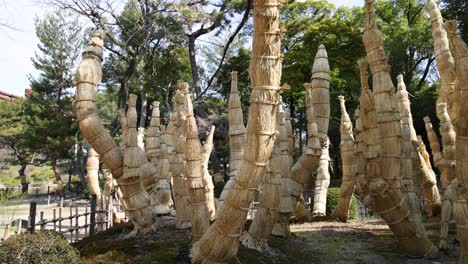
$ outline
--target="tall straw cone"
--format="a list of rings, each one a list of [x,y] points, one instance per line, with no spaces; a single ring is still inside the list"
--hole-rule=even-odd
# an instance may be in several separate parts
[[[176,213],[176,221],[177,219],[176,227],[179,229],[187,229],[191,227],[191,202],[188,195],[188,185],[186,177],[185,141],[185,133],[183,127],[183,117],[185,114],[183,96],[180,91],[177,91],[175,97],[174,105],[176,109],[176,113],[173,114],[174,118],[174,131],[173,136],[175,156],[173,158],[171,164],[171,169],[173,176],[173,192],[175,201]]]
[[[218,214],[217,219],[200,240],[192,246],[192,259],[194,263],[214,263],[225,262],[235,256],[238,250],[239,240],[251,202],[263,175],[273,147],[276,122],[276,110],[279,101],[277,91],[280,85],[281,73],[281,34],[279,26],[279,9],[280,3],[276,0],[254,0],[254,29],[252,59],[249,70],[253,88],[250,100],[251,104],[249,111],[247,130],[245,141],[245,148],[240,167],[235,178],[232,188],[229,192],[224,204]]]
[[[410,134],[410,139],[416,147],[410,148],[412,159],[413,183],[417,183],[420,182],[428,214],[432,216],[440,214],[441,206],[440,195],[437,186],[437,182],[435,174],[431,167],[430,162],[428,164],[424,157],[424,156],[420,149],[415,129],[414,130],[413,119],[411,113],[411,108],[407,90],[401,74],[397,78],[398,83],[396,96],[398,103],[398,108],[400,111],[400,115],[403,121],[403,117],[407,112],[408,126]],[[406,171],[401,174],[404,175]],[[402,162],[403,165],[405,162]]]
[[[373,0],[365,0],[366,20],[363,40],[373,78],[373,88],[374,106],[368,104],[367,110],[371,107],[375,108],[374,116],[368,124],[363,125],[369,127],[375,127],[368,137],[375,149],[366,152],[367,171],[369,184],[370,199],[367,203],[386,221],[392,231],[399,240],[400,245],[407,255],[418,257],[433,255],[437,252],[437,249],[428,238],[418,237],[415,225],[409,217],[410,213],[403,203],[400,185],[401,124],[400,117],[394,92],[394,88],[390,75],[390,69],[383,45],[383,36],[376,23],[373,5]],[[361,114],[367,111],[361,109]]]
[[[182,125],[185,136],[185,156],[186,162],[185,171],[187,178],[188,190],[189,198],[191,202],[191,207],[192,241],[198,241],[208,228],[210,224],[210,219],[208,207],[208,202],[206,198],[206,194],[207,190],[204,175],[202,155],[202,149],[200,141],[198,137],[198,130],[193,111],[193,107],[188,88],[189,88],[188,83],[182,81],[179,85],[179,90],[183,99],[184,109],[184,113]]]
[[[456,170],[455,165],[456,161],[456,133],[450,116],[447,108],[447,104],[443,103],[438,103],[436,109],[437,115],[440,121],[439,124],[439,133],[440,131],[443,147],[442,153],[443,157],[443,170],[441,171],[442,185],[444,187],[453,180],[456,176]]]
[[[330,73],[330,69],[328,61],[328,56],[324,45],[320,45],[317,52],[312,69],[311,91],[313,111],[313,117],[317,125],[318,132],[320,141],[322,145],[322,151],[321,155],[315,183],[314,200],[312,211],[313,215],[326,215],[326,200],[328,188],[330,183],[329,164],[330,158],[328,152],[328,130],[330,114],[330,100],[329,95]]]
[[[237,72],[233,71],[231,74],[231,89],[228,104],[229,137],[230,154],[229,159],[229,180],[225,185],[219,199],[217,206],[218,211],[221,209],[229,191],[234,183],[234,178],[239,168],[244,150],[245,135],[246,131],[244,124],[240,98],[238,91]]]
[[[440,10],[435,0],[426,0],[426,5],[430,20],[433,43],[437,68],[440,75],[440,86],[438,90],[438,96],[437,103],[447,103],[449,109],[448,110],[452,119],[455,119],[459,108],[459,91],[456,91],[455,86],[455,81],[456,77],[455,70],[455,61],[450,50],[448,37],[444,25]]]
[[[340,187],[339,198],[337,205],[332,212],[332,216],[339,219],[341,221],[346,222],[348,217],[348,212],[351,204],[352,198],[356,184],[355,159],[354,161],[355,151],[355,142],[353,132],[353,126],[350,118],[346,110],[345,101],[344,96],[339,96],[338,98],[340,102],[341,116],[340,132],[341,136],[340,151],[342,162],[342,170],[343,172],[342,183]]]

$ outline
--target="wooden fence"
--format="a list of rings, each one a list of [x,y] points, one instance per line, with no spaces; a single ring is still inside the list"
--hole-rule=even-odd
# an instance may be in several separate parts
[[[75,242],[80,240],[99,231],[108,230],[113,224],[113,216],[114,198],[111,196],[102,196],[98,206],[97,195],[91,195],[91,201],[85,204],[75,202],[71,202],[68,208],[63,206],[63,199],[61,199],[58,207],[54,208],[46,214],[44,211],[37,212],[37,202],[30,202],[28,221],[26,221],[26,232],[34,233],[39,230],[51,230],[62,233],[66,239],[71,242]],[[14,228],[9,225],[5,226],[1,235],[3,241],[11,235],[16,235],[21,234],[22,230],[23,220],[17,219]],[[116,202],[116,207],[120,209],[120,203]],[[11,229],[15,230],[10,235]]]

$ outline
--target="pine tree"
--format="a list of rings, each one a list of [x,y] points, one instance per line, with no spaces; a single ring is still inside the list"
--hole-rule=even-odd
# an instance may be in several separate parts
[[[33,92],[29,97],[25,106],[28,139],[28,143],[32,149],[41,150],[51,162],[58,186],[58,190],[61,195],[62,183],[60,173],[57,164],[58,160],[72,157],[71,147],[75,144],[76,135],[78,131],[72,109],[71,89],[73,85],[73,69],[79,54],[82,44],[81,27],[77,19],[72,20],[68,14],[57,11],[52,14],[47,14],[43,19],[36,19],[36,35],[39,40],[38,47],[39,51],[32,60],[34,67],[41,73],[37,79],[30,76],[30,84]]]

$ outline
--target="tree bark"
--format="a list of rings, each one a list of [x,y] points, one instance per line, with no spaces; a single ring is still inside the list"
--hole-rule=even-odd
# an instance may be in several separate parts
[[[21,180],[22,190],[22,194],[24,194],[28,192],[28,185],[27,178],[25,172],[26,169],[28,164],[26,161],[24,161],[20,162],[20,164],[21,166],[18,172]]]
[[[56,189],[56,194],[60,196],[60,197],[64,197],[63,183],[61,178],[61,174],[57,164],[57,160],[56,158],[52,158],[52,169],[54,173],[55,177],[55,182],[57,186]]]

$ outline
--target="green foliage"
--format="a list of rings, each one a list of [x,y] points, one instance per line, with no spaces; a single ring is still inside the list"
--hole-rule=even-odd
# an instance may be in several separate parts
[[[34,172],[31,176],[30,175],[31,180],[36,183],[44,183],[54,179],[55,177],[53,170],[49,167],[44,169]]]
[[[78,57],[82,44],[81,27],[76,18],[71,20],[69,15],[58,11],[41,19],[36,19],[36,34],[40,42],[38,46],[39,51],[32,60],[35,68],[41,73],[37,79],[30,77],[31,87],[33,92],[27,99],[25,109],[27,128],[26,133],[29,147],[37,151],[41,151],[52,159],[66,158],[70,156],[70,149],[75,142],[75,136],[78,130],[72,109],[72,101],[70,90],[73,86],[73,68]]]
[[[24,233],[20,235],[10,237],[0,245],[0,262],[5,263],[17,264],[28,263],[32,264],[39,263],[63,264],[76,263],[81,263],[81,258],[77,250],[66,241],[61,234],[51,231],[40,231],[32,234],[28,233]]]
[[[330,215],[334,208],[337,206],[339,198],[339,188],[328,188],[327,196],[326,211],[326,215]],[[358,205],[356,196],[353,194],[350,208],[349,209],[349,218],[352,219],[356,219],[358,216]]]

